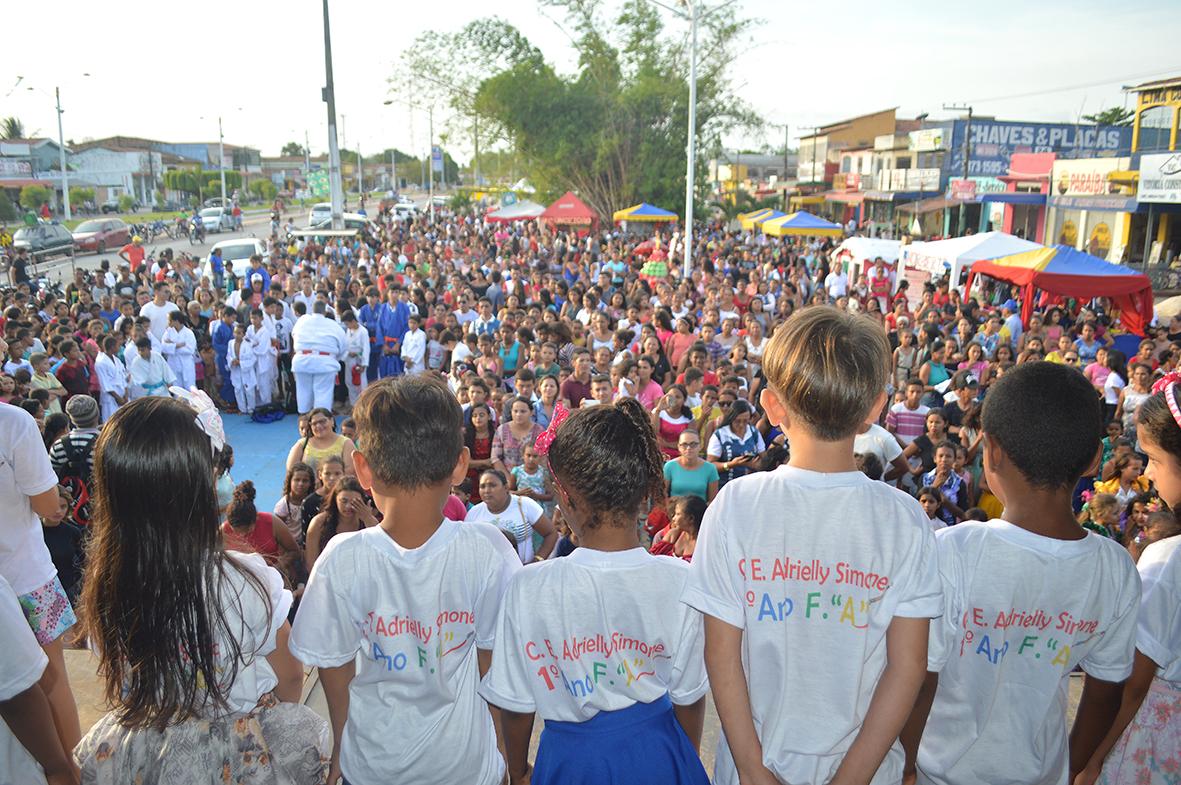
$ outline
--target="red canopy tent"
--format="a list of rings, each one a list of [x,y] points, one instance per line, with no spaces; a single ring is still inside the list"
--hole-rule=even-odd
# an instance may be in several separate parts
[[[572,192],[568,192],[552,204],[539,216],[539,220],[558,226],[565,226],[583,230],[597,230],[599,221],[598,215]]]

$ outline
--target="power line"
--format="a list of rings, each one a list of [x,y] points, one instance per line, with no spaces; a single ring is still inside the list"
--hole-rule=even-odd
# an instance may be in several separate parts
[[[1159,69],[1148,72],[1128,75],[1097,81],[1022,93],[984,98],[971,99],[970,103],[983,103],[1029,97],[1100,86],[1135,79],[1139,79],[1169,72],[1181,71],[1181,66],[1171,68]]]

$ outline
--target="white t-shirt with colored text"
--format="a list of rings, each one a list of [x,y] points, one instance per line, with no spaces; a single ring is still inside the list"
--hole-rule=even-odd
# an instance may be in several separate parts
[[[1142,583],[1142,599],[1139,611],[1136,648],[1159,665],[1157,677],[1177,684],[1181,682],[1181,534],[1150,544],[1143,552],[1137,564]]]
[[[819,473],[783,465],[775,470],[741,478],[726,485],[706,512],[682,600],[704,613],[743,630],[742,663],[748,683],[753,718],[763,749],[763,762],[781,781],[801,785],[830,782],[860,729],[886,662],[886,631],[894,617],[933,618],[943,611],[933,536],[926,517],[915,498],[857,472]],[[871,782],[896,784],[902,777],[903,753],[896,742]],[[720,740],[714,781],[720,785],[736,785],[739,779],[725,739]]]
[[[492,785],[500,782],[505,770],[487,705],[478,694],[479,679],[477,649],[492,650],[500,601],[510,578],[521,566],[516,553],[500,531],[488,525],[444,520],[428,541],[414,550],[401,547],[380,526],[334,537],[314,565],[290,638],[290,651],[305,664],[333,668],[356,660],[357,671],[349,687],[349,710],[341,745],[341,769],[352,785],[384,785],[391,782]]]
[[[945,615],[931,626],[927,669],[939,673],[939,684],[919,748],[917,761],[919,782],[950,784],[1008,782],[1047,785],[1066,784],[1069,771],[1066,717],[1069,675],[1077,665],[1092,677],[1117,683],[1131,674],[1140,582],[1129,554],[1112,540],[1090,533],[1078,540],[1059,540],[1042,536],[997,518],[986,522],[967,522],[940,530],[936,535],[941,579],[945,596]]]
[[[501,609],[492,666],[481,686],[481,694],[492,704],[520,713],[535,712],[546,720],[582,722],[602,711],[615,711],[639,703],[650,703],[667,693],[674,704],[692,704],[704,695],[708,687],[704,664],[702,615],[678,601],[688,576],[689,564],[678,558],[650,555],[642,547],[613,553],[580,547],[564,558],[543,562],[518,572],[510,584]]]

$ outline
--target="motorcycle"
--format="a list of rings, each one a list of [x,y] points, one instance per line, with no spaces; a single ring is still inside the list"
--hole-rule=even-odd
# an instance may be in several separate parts
[[[204,226],[195,222],[190,222],[189,229],[189,240],[191,245],[203,244],[206,238],[206,234]]]

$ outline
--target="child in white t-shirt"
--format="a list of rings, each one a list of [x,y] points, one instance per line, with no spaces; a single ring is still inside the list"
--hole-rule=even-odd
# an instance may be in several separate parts
[[[1181,536],[1174,536],[1148,544],[1136,562],[1142,585],[1132,673],[1125,684],[1119,711],[1108,733],[1074,782],[1085,785],[1098,781],[1115,785],[1161,781],[1181,758],[1181,611]],[[1181,377],[1174,372],[1156,384],[1155,393],[1141,404],[1137,412],[1137,434],[1140,448],[1149,458],[1146,473],[1165,502],[1175,511],[1181,504],[1181,389]]]
[[[495,638],[496,617],[504,590],[521,561],[505,537],[492,525],[446,520],[442,512],[452,487],[467,475],[462,409],[445,384],[426,375],[391,377],[369,385],[353,409],[359,448],[353,453],[356,476],[384,514],[380,526],[334,537],[317,560],[304,593],[291,637],[291,650],[304,663],[318,667],[333,722],[334,746],[329,783],[342,773],[352,785],[384,785],[390,782],[500,784],[505,769],[489,707],[477,692],[480,676],[487,671]]]
[[[105,425],[95,449],[94,517],[81,603],[90,642],[99,659],[98,673],[113,710],[97,722],[72,751],[86,782],[154,782],[187,785],[214,782],[285,782],[313,785],[323,782],[328,762],[328,723],[300,702],[304,673],[287,646],[292,598],[280,574],[258,555],[223,550],[214,482],[214,449],[224,447],[222,425],[211,400],[201,395],[202,415],[183,400],[155,395],[122,406]],[[168,526],[160,526],[161,510],[167,510]]]
[[[890,371],[889,344],[878,324],[828,307],[815,306],[798,311],[776,333],[763,353],[767,385],[760,398],[770,423],[781,426],[792,447],[788,465],[728,482],[705,513],[683,601],[705,613],[706,662],[724,735],[716,758],[715,781],[721,785],[786,782],[802,785],[836,782],[899,783],[904,759],[897,737],[924,676],[928,621],[943,612],[933,536],[921,507],[913,498],[856,470],[852,445],[861,426],[883,408]]]
[[[680,596],[689,570],[682,560],[649,555],[639,544],[637,522],[650,505],[664,499],[663,460],[647,413],[639,402],[630,398],[575,412],[557,428],[550,445],[543,439],[539,447],[547,452],[559,506],[582,546],[565,558],[547,561],[520,571],[510,583],[498,621],[496,650],[480,694],[502,710],[510,783],[530,781],[535,785],[598,785],[602,783],[709,783],[698,755],[706,689],[701,616],[686,605],[665,600]],[[531,777],[527,757],[535,713],[546,722]]]
[[[0,782],[39,784],[77,783],[79,775],[77,767],[63,748],[56,730],[49,702],[39,682],[48,662],[25,618],[16,595],[7,581],[0,576],[0,638],[5,641],[4,655],[0,660]]]
[[[903,737],[909,768],[917,750],[917,781],[942,785],[971,782],[1059,785],[1072,781],[1109,729],[1119,700],[1120,684],[1130,673],[1140,586],[1130,555],[1112,540],[1087,532],[1075,522],[1070,499],[1080,476],[1098,459],[1104,429],[1100,404],[1087,380],[1068,366],[1041,362],[1017,365],[991,387],[983,409],[984,469],[990,488],[1004,506],[1003,519],[964,522],[936,533],[940,575],[945,597],[945,613],[931,630],[927,667],[930,672]],[[1085,674],[1084,690],[1068,746],[1066,718],[1069,676],[1078,666]]]

